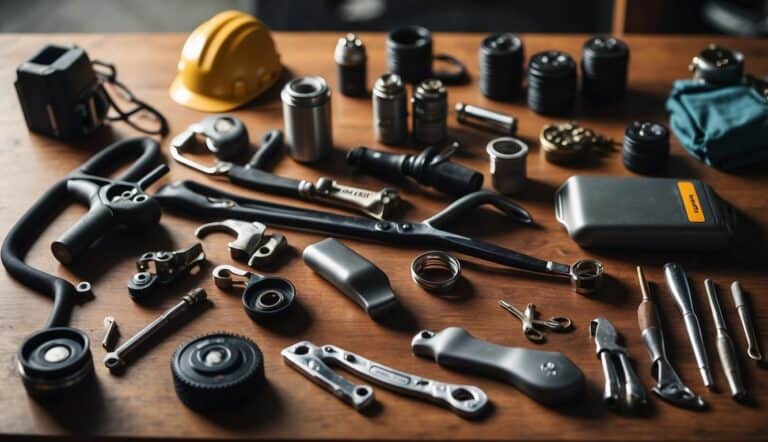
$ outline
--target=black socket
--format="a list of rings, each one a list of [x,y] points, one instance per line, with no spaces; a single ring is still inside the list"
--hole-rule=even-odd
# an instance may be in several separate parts
[[[557,116],[569,114],[574,110],[577,86],[577,74],[576,64],[572,57],[566,53],[553,50],[533,54],[528,67],[528,81],[527,102],[529,107],[537,113]]]
[[[657,172],[666,165],[669,157],[670,146],[669,141],[669,130],[662,124],[650,121],[634,121],[626,128],[623,146],[623,161],[626,168],[637,173],[646,174],[652,174]]]
[[[39,331],[28,337],[23,343],[18,353],[19,371],[28,394],[35,397],[48,398],[63,396],[77,387],[94,378],[94,368],[87,335],[81,331],[70,327],[54,327]]]
[[[431,31],[423,27],[417,26],[405,26],[389,32],[386,43],[388,72],[399,75],[404,82],[413,83],[418,83],[432,76],[433,50]]]
[[[625,95],[627,87],[627,78],[629,59],[629,50],[627,45],[622,41],[613,37],[605,36],[595,36],[586,41],[583,46],[581,66],[582,74],[582,92],[585,97],[597,101],[616,101]]]
[[[367,69],[365,64],[359,65],[337,65],[337,70],[339,81],[340,91],[344,96],[358,97],[367,96],[367,90],[366,82],[367,74]]]
[[[178,347],[171,359],[171,369],[176,392],[180,400],[191,409],[202,412],[231,407],[240,403],[251,397],[258,388],[265,384],[263,353],[255,343],[244,337],[224,332],[218,332],[197,337]]]
[[[524,54],[524,47],[521,39],[516,35],[509,33],[500,33],[491,35],[483,39],[479,51],[480,78],[479,83],[480,90],[483,95],[494,100],[509,100],[521,96],[522,86]]]

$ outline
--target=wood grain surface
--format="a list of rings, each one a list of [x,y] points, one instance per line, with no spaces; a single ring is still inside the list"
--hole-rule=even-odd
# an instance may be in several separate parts
[[[254,323],[243,312],[239,295],[215,288],[209,273],[216,264],[230,263],[226,235],[213,235],[203,240],[209,262],[204,271],[163,292],[157,305],[141,306],[130,300],[125,283],[135,270],[134,261],[144,251],[177,249],[193,244],[197,222],[166,213],[160,228],[137,235],[116,232],[96,244],[71,269],[59,265],[48,251],[51,241],[85,212],[83,207],[73,206],[40,237],[27,261],[72,281],[91,280],[96,298],[74,310],[71,325],[90,334],[98,381],[85,394],[55,403],[37,403],[26,395],[16,371],[16,352],[24,337],[41,326],[51,307],[51,300],[20,285],[0,270],[0,432],[7,435],[77,435],[163,438],[426,439],[496,440],[501,439],[765,439],[767,430],[768,372],[744,357],[745,341],[729,294],[721,291],[721,299],[753,402],[742,406],[731,399],[714,350],[714,331],[702,285],[708,276],[724,287],[738,279],[752,298],[759,329],[768,332],[767,272],[768,181],[765,165],[729,174],[709,168],[686,154],[674,140],[668,176],[702,178],[742,214],[737,240],[731,250],[715,253],[642,252],[631,250],[584,250],[575,244],[553,217],[553,192],[565,179],[574,174],[630,176],[617,151],[573,169],[544,162],[536,142],[541,126],[553,120],[533,113],[521,103],[495,103],[482,97],[477,87],[479,34],[437,34],[435,50],[450,53],[467,63],[473,78],[469,85],[448,88],[450,104],[463,101],[508,112],[519,118],[519,135],[530,142],[527,190],[515,200],[532,212],[537,226],[524,228],[484,209],[461,220],[455,230],[540,257],[568,263],[587,257],[602,260],[611,278],[594,298],[575,295],[564,281],[509,271],[468,257],[456,298],[432,296],[415,285],[409,273],[410,261],[423,250],[405,243],[397,246],[343,240],[386,272],[407,313],[387,323],[377,323],[302,263],[302,249],[324,236],[284,230],[293,250],[289,260],[273,274],[288,278],[296,285],[302,312],[280,326],[266,327]],[[120,122],[84,140],[65,143],[27,132],[14,90],[15,67],[47,42],[78,43],[94,58],[110,60],[118,67],[119,78],[168,117],[174,135],[206,115],[178,106],[167,96],[185,35],[70,35],[0,36],[0,162],[3,176],[0,192],[0,231],[5,232],[47,188],[110,141],[134,134]],[[521,334],[519,322],[496,305],[500,297],[520,306],[533,301],[543,316],[570,315],[576,326],[571,334],[549,334],[549,342],[537,348],[562,351],[582,368],[590,385],[581,402],[557,408],[545,408],[505,383],[451,371],[411,354],[410,339],[418,330],[462,326],[479,338],[503,345],[533,347]],[[484,420],[472,423],[436,406],[376,388],[378,404],[373,413],[360,414],[284,364],[279,350],[305,338],[319,345],[331,343],[396,368],[440,380],[477,385],[487,391],[495,408]],[[603,375],[587,330],[590,319],[607,316],[621,332],[643,382],[651,389],[650,363],[638,331],[636,311],[640,296],[634,266],[643,264],[648,279],[657,285],[670,356],[685,382],[709,402],[710,410],[698,414],[671,406],[652,396],[649,416],[623,417],[606,410],[601,400]],[[194,336],[218,329],[239,333],[254,339],[264,351],[269,385],[246,406],[209,416],[197,415],[177,401],[168,364],[174,348]],[[711,37],[626,37],[632,52],[628,98],[612,106],[580,104],[573,118],[619,141],[632,119],[667,121],[663,103],[674,79],[689,77],[688,62]],[[107,314],[116,317],[124,341],[195,286],[205,287],[214,306],[162,339],[120,376],[112,376],[102,364],[102,320]],[[370,99],[352,99],[333,93],[334,154],[329,161],[310,168],[283,157],[275,169],[278,174],[314,180],[324,175],[371,188],[382,188],[386,183],[357,174],[344,164],[344,151],[359,145],[379,147],[372,139]],[[670,260],[680,262],[690,274],[718,391],[709,393],[702,387],[680,317],[662,281],[662,265]],[[336,89],[336,75],[332,55],[337,33],[276,33],[275,38],[285,66],[295,75],[322,75]],[[268,128],[283,128],[277,91],[234,113],[245,121],[254,143]],[[494,135],[457,125],[452,114],[449,132],[463,143],[458,160],[486,174],[486,187],[491,186],[484,146]],[[450,202],[448,198],[409,184],[400,189],[411,206],[404,219],[425,219]],[[768,46],[764,41],[720,38],[718,42],[745,52],[747,71],[763,75],[768,71]],[[525,35],[526,54],[552,48],[567,51],[578,59],[585,36]],[[369,85],[385,68],[383,33],[361,34],[369,50]],[[170,162],[171,173],[157,185],[184,178],[212,184],[208,178]],[[293,204],[298,202],[242,190],[221,182],[214,185],[248,195]]]

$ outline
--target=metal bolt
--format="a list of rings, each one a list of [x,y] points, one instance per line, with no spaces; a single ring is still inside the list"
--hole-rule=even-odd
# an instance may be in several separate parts
[[[152,336],[169,325],[178,317],[195,305],[200,304],[207,298],[206,292],[201,288],[197,288],[192,290],[183,297],[179,303],[172,307],[144,328],[115,350],[107,354],[104,359],[104,365],[112,371],[119,370],[127,365],[127,359],[132,353],[138,349]]]

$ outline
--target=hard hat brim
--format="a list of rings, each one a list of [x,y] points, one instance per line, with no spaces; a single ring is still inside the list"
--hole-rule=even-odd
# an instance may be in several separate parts
[[[181,105],[192,109],[207,112],[223,112],[231,110],[241,106],[254,99],[258,94],[242,97],[237,100],[227,100],[219,99],[203,95],[192,91],[185,87],[181,78],[178,75],[174,80],[169,90],[171,98],[176,102]]]

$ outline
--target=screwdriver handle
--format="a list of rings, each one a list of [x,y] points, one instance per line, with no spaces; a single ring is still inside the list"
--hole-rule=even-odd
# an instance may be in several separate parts
[[[650,328],[655,328],[660,329],[660,323],[656,308],[654,303],[648,300],[643,300],[639,305],[637,310],[638,320],[638,324],[641,331],[642,332]]]

